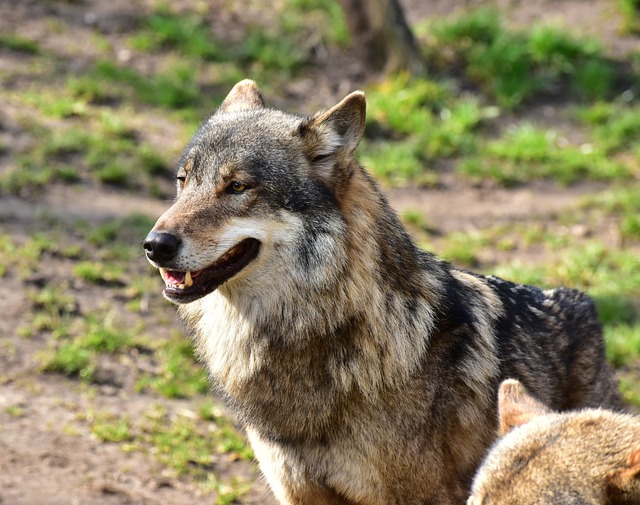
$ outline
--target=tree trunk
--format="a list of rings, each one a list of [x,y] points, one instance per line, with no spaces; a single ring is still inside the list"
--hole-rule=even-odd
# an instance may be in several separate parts
[[[367,69],[377,73],[390,73],[398,71],[407,71],[415,74],[424,73],[424,65],[419,50],[412,33],[406,21],[401,7],[397,0],[340,0],[341,4],[352,39],[352,44]]]

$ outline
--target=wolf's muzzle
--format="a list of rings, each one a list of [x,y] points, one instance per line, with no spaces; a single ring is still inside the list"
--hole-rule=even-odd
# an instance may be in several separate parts
[[[151,231],[148,235],[145,240],[143,245],[147,258],[159,265],[163,265],[171,261],[177,256],[181,243],[181,239],[169,233]]]

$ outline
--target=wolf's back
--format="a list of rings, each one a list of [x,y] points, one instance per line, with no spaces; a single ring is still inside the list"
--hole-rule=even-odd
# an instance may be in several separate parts
[[[490,276],[488,281],[504,304],[504,313],[497,325],[497,340],[501,366],[501,379],[517,378],[540,399],[557,410],[564,410],[585,407],[604,407],[621,409],[623,405],[616,386],[612,371],[606,363],[602,329],[593,300],[583,292],[568,288],[542,290],[532,286],[516,284]]]

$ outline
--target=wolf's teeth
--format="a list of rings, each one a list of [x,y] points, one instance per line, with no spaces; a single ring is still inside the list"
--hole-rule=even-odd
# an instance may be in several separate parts
[[[190,270],[185,273],[185,280],[184,285],[187,287],[189,287],[193,285],[193,282]]]
[[[163,280],[166,284],[166,281],[167,269],[163,268],[159,268],[160,274]]]

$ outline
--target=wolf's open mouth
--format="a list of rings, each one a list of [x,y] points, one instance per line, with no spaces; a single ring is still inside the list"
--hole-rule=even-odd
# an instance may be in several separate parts
[[[248,238],[239,243],[227,252],[217,261],[213,265],[198,271],[182,271],[160,268],[160,273],[166,285],[163,293],[167,299],[175,303],[188,303],[196,300],[210,293],[239,272],[257,256],[260,248],[260,243],[257,239]]]

